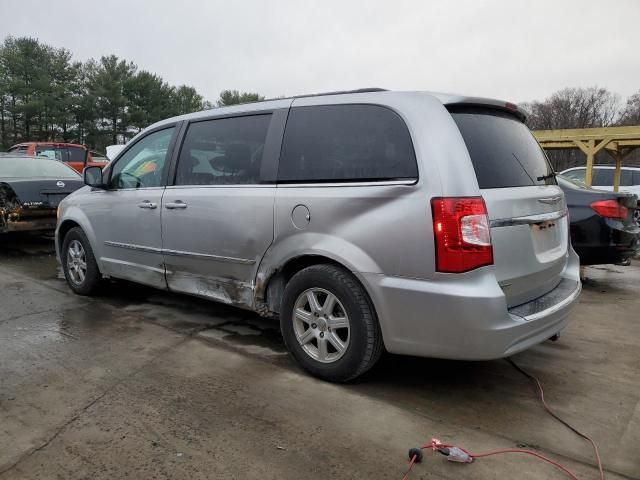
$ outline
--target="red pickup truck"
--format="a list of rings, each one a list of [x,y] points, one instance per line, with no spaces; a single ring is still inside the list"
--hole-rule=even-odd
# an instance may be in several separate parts
[[[32,155],[44,156],[61,161],[65,163],[80,173],[81,173],[86,166],[96,166],[103,167],[107,164],[106,157],[96,158],[90,153],[84,145],[76,144],[52,142],[24,142],[11,147],[8,151],[15,153],[22,153]]]

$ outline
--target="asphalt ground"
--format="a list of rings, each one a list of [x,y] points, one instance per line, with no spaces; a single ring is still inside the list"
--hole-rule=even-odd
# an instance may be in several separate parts
[[[24,236],[0,238],[0,479],[111,479],[116,478],[199,479],[402,478],[408,449],[436,438],[476,451],[515,447],[530,448],[561,462],[582,478],[598,478],[591,446],[544,413],[531,383],[505,361],[459,362],[385,355],[378,366],[354,384],[334,385],[309,377],[294,364],[284,349],[277,323],[235,308],[121,282],[109,283],[99,297],[87,298],[71,294],[60,274],[49,238]],[[512,358],[542,381],[548,402],[558,413],[598,441],[608,478],[640,479],[640,262],[627,266],[600,266],[586,269],[589,278],[570,324],[558,342],[546,342]],[[428,453],[411,474],[411,479],[517,479],[564,478],[561,472],[533,458],[516,454],[491,457],[466,465],[447,462],[444,456]]]

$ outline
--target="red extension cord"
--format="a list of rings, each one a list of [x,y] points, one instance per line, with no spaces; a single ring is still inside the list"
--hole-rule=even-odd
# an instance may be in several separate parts
[[[422,450],[429,449],[449,455],[449,449],[456,448],[468,456],[466,460],[460,460],[469,463],[478,458],[507,453],[517,453],[531,455],[551,464],[563,472],[573,480],[579,480],[577,476],[568,469],[559,463],[541,454],[531,450],[510,448],[506,449],[501,449],[480,453],[472,453],[460,447],[448,444],[444,444],[434,438],[429,443],[422,445],[419,450],[411,456],[407,471],[403,476],[403,480],[407,480],[413,467],[420,459]],[[536,384],[541,402],[548,413],[554,418],[578,435],[590,442],[593,448],[597,462],[600,475],[600,480],[604,480],[604,473],[598,448],[595,442],[588,436],[584,434],[554,413],[545,401],[543,387],[538,379],[521,368],[510,359],[508,359],[515,369],[531,380]]]

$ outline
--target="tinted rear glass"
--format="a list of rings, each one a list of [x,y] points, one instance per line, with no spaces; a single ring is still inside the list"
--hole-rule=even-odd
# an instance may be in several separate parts
[[[527,127],[520,120],[508,113],[497,110],[477,108],[451,109],[452,115],[464,139],[472,161],[480,188],[497,188],[555,184],[551,168],[542,150]]]
[[[296,182],[345,181],[359,181],[393,179],[415,179],[418,174],[416,160],[409,132],[403,120],[393,110],[373,105],[330,105],[292,108],[288,117],[279,166],[279,180]]]
[[[39,178],[48,177],[60,179],[81,179],[80,175],[69,167],[54,160],[31,158],[0,158],[0,178]]]

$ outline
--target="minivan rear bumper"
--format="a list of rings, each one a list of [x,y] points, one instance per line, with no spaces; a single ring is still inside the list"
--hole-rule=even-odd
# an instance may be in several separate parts
[[[378,314],[386,349],[392,353],[429,357],[465,360],[488,360],[506,357],[545,341],[562,330],[569,322],[569,315],[579,296],[581,288],[577,255],[571,250],[570,259],[560,282],[552,291],[528,303],[508,309],[505,297],[495,278],[492,267],[485,267],[465,274],[445,275],[433,281],[365,274],[359,274],[369,292]]]

